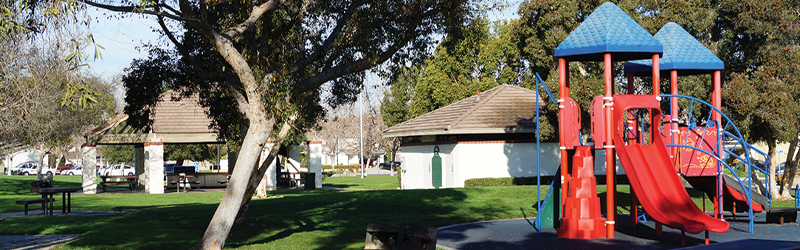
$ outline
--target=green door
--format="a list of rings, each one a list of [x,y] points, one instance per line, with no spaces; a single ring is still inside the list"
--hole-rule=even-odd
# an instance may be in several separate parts
[[[435,145],[434,150],[434,155],[432,159],[432,185],[436,188],[438,188],[442,186],[442,160],[440,156],[439,155],[439,147]]]

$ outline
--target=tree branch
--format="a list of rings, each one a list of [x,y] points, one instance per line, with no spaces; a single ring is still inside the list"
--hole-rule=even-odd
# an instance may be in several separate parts
[[[166,17],[175,20],[189,22],[199,22],[199,20],[191,18],[183,17],[181,13],[170,6],[164,5],[145,6],[142,8],[139,6],[118,6],[103,4],[87,0],[82,1],[91,6],[112,11],[116,12],[145,14],[157,16],[162,17]],[[151,10],[145,9],[148,7],[162,7],[166,9],[174,12],[174,14],[158,10]]]
[[[329,36],[325,41],[321,47],[303,61],[295,64],[291,67],[291,72],[295,72],[301,68],[306,66],[319,59],[328,52],[334,41],[340,34],[345,25],[350,19],[357,8],[362,5],[367,3],[367,0],[360,1],[356,1],[352,3],[341,17],[337,20],[337,24]]]
[[[265,13],[269,11],[275,10],[278,6],[280,0],[270,0],[262,4],[254,7],[248,19],[241,23],[233,27],[228,28],[226,31],[222,32],[222,34],[228,37],[233,38],[239,36],[255,24],[256,21]]]
[[[292,91],[294,95],[304,92],[317,87],[326,82],[348,74],[365,70],[382,63],[390,58],[416,36],[416,29],[420,21],[428,17],[439,13],[439,9],[435,9],[418,15],[409,24],[405,31],[401,36],[399,41],[392,46],[386,49],[384,52],[377,55],[368,55],[361,59],[349,64],[337,66],[306,79],[296,84]]]

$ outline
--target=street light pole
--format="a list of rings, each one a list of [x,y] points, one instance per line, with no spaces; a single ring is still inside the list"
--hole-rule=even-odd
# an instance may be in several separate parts
[[[364,157],[363,132],[363,100],[359,100],[360,108],[360,114],[359,112],[360,120],[360,157],[361,175],[361,179],[365,178],[365,168],[363,163]]]

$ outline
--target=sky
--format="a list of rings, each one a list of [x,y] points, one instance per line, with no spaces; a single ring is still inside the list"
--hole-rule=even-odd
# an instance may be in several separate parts
[[[90,8],[87,14],[91,16],[93,21],[90,26],[89,30],[94,38],[96,43],[105,48],[101,52],[102,57],[89,62],[90,70],[96,74],[108,78],[121,73],[123,69],[129,66],[134,59],[141,59],[147,57],[147,51],[141,48],[144,45],[150,43],[154,44],[158,42],[158,34],[152,31],[152,27],[159,27],[155,18],[129,14],[122,17],[109,17],[103,12],[99,12],[94,8]]]
[[[130,14],[109,16],[108,11],[99,11],[91,6],[86,12],[92,19],[89,29],[94,38],[96,43],[105,48],[101,52],[102,57],[87,63],[91,66],[88,70],[105,79],[109,79],[121,73],[135,59],[142,59],[147,58],[147,50],[142,47],[147,44],[157,44],[162,47],[166,47],[167,42],[163,40],[159,41],[159,35],[151,30],[159,27],[156,18],[137,14]],[[371,73],[366,80],[371,90],[369,94],[371,102],[381,102],[383,90],[383,80]],[[489,12],[488,17],[492,20],[504,20],[516,17],[519,1],[508,0],[510,7],[501,12]]]

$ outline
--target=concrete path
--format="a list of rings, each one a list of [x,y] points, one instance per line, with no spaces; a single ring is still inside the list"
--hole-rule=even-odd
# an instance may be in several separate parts
[[[31,250],[35,249],[40,250],[44,250],[51,249],[59,245],[73,240],[79,236],[79,234],[64,234],[62,235],[0,235],[0,249],[21,250]]]

